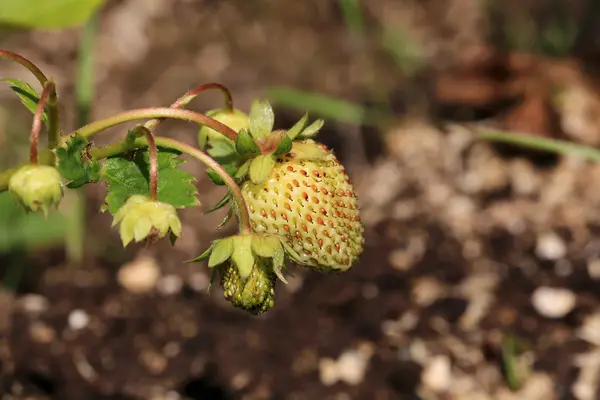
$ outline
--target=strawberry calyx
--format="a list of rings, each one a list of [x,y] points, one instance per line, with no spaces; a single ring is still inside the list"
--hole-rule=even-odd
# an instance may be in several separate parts
[[[241,279],[244,280],[250,276],[253,266],[259,262],[267,262],[275,275],[283,282],[287,284],[287,281],[283,275],[283,270],[285,259],[285,250],[279,236],[274,235],[251,233],[243,233],[224,238],[214,241],[211,245],[204,253],[188,262],[200,262],[208,259],[208,267],[213,269],[230,261],[237,267]]]

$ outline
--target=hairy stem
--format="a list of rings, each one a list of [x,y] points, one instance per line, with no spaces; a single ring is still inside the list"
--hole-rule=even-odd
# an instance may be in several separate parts
[[[157,201],[158,179],[158,159],[157,148],[153,134],[150,131],[146,130],[145,135],[149,148],[149,158],[150,164],[149,179],[149,183],[150,197],[152,201]]]
[[[36,165],[38,164],[38,148],[39,134],[41,129],[44,112],[44,110],[51,94],[55,88],[55,84],[51,81],[47,81],[45,85],[37,105],[33,120],[30,137],[30,163]]]
[[[204,164],[209,168],[214,170],[221,178],[230,191],[236,204],[240,233],[248,233],[252,232],[248,209],[240,188],[235,181],[224,169],[218,162],[202,151],[194,147],[170,138],[157,137],[156,140],[157,145],[180,151],[189,155],[195,158]]]
[[[111,127],[128,122],[142,119],[155,118],[166,118],[177,119],[194,122],[211,128],[232,140],[235,141],[237,137],[237,133],[230,128],[214,119],[202,114],[193,111],[170,108],[146,108],[142,109],[136,109],[120,113],[111,117],[96,121],[80,128],[73,133],[78,134],[85,137],[89,137]]]
[[[29,70],[36,78],[42,86],[49,80],[38,67],[33,63],[24,57],[10,51],[0,49],[0,58],[2,58],[10,60],[20,64]]]
[[[225,86],[218,83],[207,83],[198,86],[195,88],[188,91],[174,102],[169,108],[180,109],[186,106],[196,97],[201,93],[207,90],[213,89],[217,89],[221,91],[224,97],[226,110],[231,111],[234,109],[232,96],[229,90]],[[145,128],[152,132],[166,118],[156,118],[143,124]]]

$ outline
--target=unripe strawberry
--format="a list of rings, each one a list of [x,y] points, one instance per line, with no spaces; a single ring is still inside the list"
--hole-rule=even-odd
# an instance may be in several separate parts
[[[63,196],[63,191],[62,178],[57,169],[51,166],[37,165],[28,165],[23,167],[11,176],[8,186],[9,191],[14,198],[28,211],[41,211],[47,216],[50,208],[58,206]]]
[[[272,169],[268,178],[258,184],[249,179],[241,187],[251,215],[252,225],[255,232],[283,236],[287,251],[293,260],[300,264],[312,267],[319,270],[338,270],[343,271],[349,269],[363,251],[364,241],[364,229],[360,219],[356,194],[343,166],[334,155],[322,144],[309,140],[295,142],[291,152],[278,160]]]
[[[218,109],[207,111],[206,115],[229,127],[236,132],[238,132],[242,129],[247,129],[249,124],[249,116],[245,113],[235,108],[231,111],[224,109]],[[231,142],[231,140],[225,137],[211,128],[206,126],[202,126],[199,131],[199,138],[200,148],[203,149],[213,141],[219,141],[226,140]]]
[[[249,276],[245,279],[241,279],[239,269],[233,262],[225,263],[220,266],[221,282],[225,299],[237,308],[241,308],[254,314],[260,314],[270,310],[274,306],[276,277],[271,268],[258,259],[253,266]]]
[[[123,246],[127,246],[132,240],[139,242],[144,240],[153,243],[170,233],[172,242],[181,235],[181,223],[177,215],[176,209],[170,204],[153,200],[141,195],[132,195],[125,203],[114,215],[113,226],[120,223],[120,235],[122,240]]]

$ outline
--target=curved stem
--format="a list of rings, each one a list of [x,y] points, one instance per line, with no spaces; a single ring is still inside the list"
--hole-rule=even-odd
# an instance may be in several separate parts
[[[167,147],[188,154],[203,163],[209,168],[213,169],[221,178],[230,191],[237,206],[237,210],[240,233],[252,233],[248,208],[240,188],[235,181],[224,169],[218,162],[202,151],[196,148],[173,139],[161,137],[156,137],[156,144],[163,147]]]
[[[153,134],[149,131],[147,129],[144,133],[149,147],[149,159],[150,163],[149,180],[150,197],[152,201],[157,201],[158,179],[158,159],[157,148]]]
[[[231,111],[234,109],[232,96],[229,90],[224,85],[214,82],[200,85],[195,88],[188,91],[174,102],[169,108],[178,109],[183,108],[191,102],[196,97],[201,93],[207,90],[213,89],[217,89],[221,91],[224,97],[226,110]],[[156,118],[143,124],[145,128],[152,132],[165,118]]]
[[[45,85],[36,108],[33,120],[30,137],[30,163],[36,165],[37,165],[38,161],[38,148],[39,134],[41,129],[44,112],[45,107],[52,92],[54,92],[55,84],[51,81],[47,81]]]
[[[195,122],[213,129],[234,141],[237,137],[237,133],[230,128],[214,119],[202,114],[193,111],[170,108],[146,108],[142,109],[136,109],[120,113],[108,118],[96,121],[80,128],[73,133],[78,134],[85,137],[89,137],[101,131],[120,124],[141,119],[156,118],[166,118],[177,119]]]
[[[49,80],[38,67],[26,58],[19,55],[10,51],[0,49],[0,58],[4,58],[15,62],[20,64],[26,68],[35,76],[42,86]]]

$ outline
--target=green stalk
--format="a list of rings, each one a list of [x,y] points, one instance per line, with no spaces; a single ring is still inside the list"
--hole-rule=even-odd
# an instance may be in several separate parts
[[[76,130],[73,134],[77,134],[86,137],[90,137],[97,133],[117,125],[132,121],[144,119],[165,118],[178,119],[196,123],[211,128],[232,140],[235,141],[237,137],[237,133],[227,126],[210,117],[193,111],[170,108],[156,107],[158,108],[149,108],[129,110],[104,119],[93,122]]]

